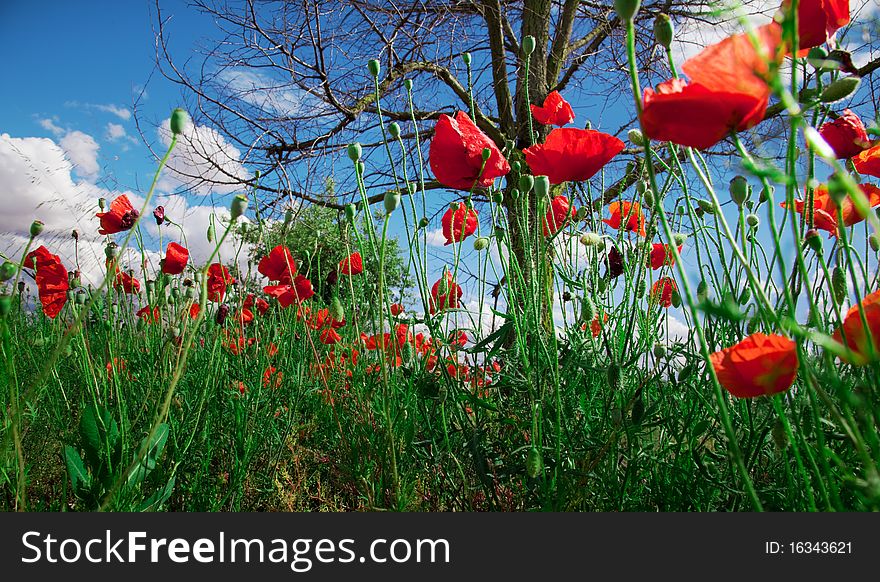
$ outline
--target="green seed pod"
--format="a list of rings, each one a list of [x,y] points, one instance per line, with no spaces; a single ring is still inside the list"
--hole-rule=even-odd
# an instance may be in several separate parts
[[[738,299],[738,303],[741,305],[745,305],[750,301],[751,297],[751,289],[748,287],[744,287]]]
[[[534,182],[534,190],[536,194],[539,198],[544,199],[549,195],[550,185],[548,176],[536,176]]]
[[[355,205],[351,203],[345,205],[344,209],[344,213],[346,218],[349,222],[352,222],[356,216],[357,210]]]
[[[820,101],[824,103],[831,103],[845,99],[854,93],[858,89],[860,82],[860,78],[855,76],[849,76],[840,78],[828,85],[822,92],[819,97]]]
[[[104,211],[106,207],[106,198],[102,197],[98,199],[98,204],[100,211]]]
[[[375,78],[379,77],[380,71],[380,65],[379,61],[375,59],[368,60],[367,68],[370,75]]]
[[[33,238],[39,236],[43,232],[45,224],[40,220],[36,220],[31,223],[30,229],[30,236]]]
[[[753,213],[749,213],[745,218],[746,222],[751,229],[756,229],[759,227],[760,221],[759,217]]]
[[[653,27],[655,40],[658,44],[668,50],[671,46],[672,41],[674,37],[674,26],[671,18],[667,15],[662,13],[658,13],[655,18]]]
[[[628,131],[627,136],[629,141],[634,145],[638,147],[644,147],[645,143],[644,137],[642,133],[639,129],[633,128]]]
[[[532,54],[536,47],[536,42],[534,36],[528,35],[522,39],[522,50],[523,54],[527,56]]]
[[[659,343],[655,343],[653,350],[653,354],[656,359],[660,359],[664,358],[666,354],[666,350],[665,346]]]
[[[837,302],[840,303],[844,300],[847,294],[847,280],[845,271],[839,266],[835,266],[832,272],[832,291]]]
[[[869,234],[868,241],[871,249],[875,252],[880,251],[880,237],[875,233]]]
[[[623,23],[634,21],[633,20],[640,7],[641,0],[614,0],[615,10]]]
[[[4,261],[0,267],[0,281],[4,282],[9,280],[13,278],[17,271],[16,265],[8,261]]]
[[[586,295],[582,298],[581,305],[581,316],[584,321],[588,323],[592,321],[596,316],[597,310],[595,303],[590,296]]]
[[[119,308],[118,304],[116,303],[112,303],[110,309],[111,313],[115,315],[116,314],[118,314]]]
[[[399,124],[395,122],[393,122],[388,125],[388,131],[393,140],[399,138],[401,132]]]
[[[504,199],[504,195],[502,190],[493,190],[491,197],[493,202],[496,204],[503,204]]]
[[[687,209],[683,206],[679,206],[677,209],[677,214],[681,216],[683,216],[687,213]]]
[[[535,184],[535,178],[531,175],[525,174],[520,176],[519,181],[519,188],[521,192],[526,193],[531,191]]]
[[[701,210],[706,214],[715,214],[715,209],[713,204],[707,200],[701,199],[697,201],[699,210]]]
[[[519,199],[520,193],[518,189],[513,187],[510,191],[510,197],[512,201],[515,201]]]
[[[473,247],[477,252],[485,250],[489,245],[489,239],[485,237],[478,237],[474,240]]]
[[[746,178],[740,175],[736,175],[730,182],[729,187],[729,191],[731,198],[738,206],[742,206],[744,202],[748,199],[750,187]]]
[[[196,299],[197,295],[197,290],[193,287],[188,287],[185,292],[185,296],[187,300],[192,300]]]
[[[172,112],[170,120],[170,129],[174,135],[179,135],[183,133],[190,124],[190,119],[188,114],[183,108],[175,108]]]
[[[345,313],[341,302],[338,296],[334,296],[331,301],[329,308],[329,313],[333,320],[342,322],[345,318]]]
[[[362,147],[360,143],[357,142],[347,145],[347,154],[351,161],[356,162],[360,160],[362,155]]]
[[[81,305],[80,306],[85,304],[88,297],[86,293],[76,293],[75,296],[74,301],[77,305]]]
[[[526,462],[526,468],[528,476],[533,479],[537,478],[543,472],[543,465],[541,453],[535,446],[531,446],[528,452]]]
[[[230,208],[231,220],[234,222],[245,213],[248,205],[248,201],[246,197],[240,194],[234,197]]]
[[[428,224],[429,226],[429,221],[426,217],[422,217],[419,222],[419,228],[424,229],[422,228],[427,228]]]
[[[413,81],[410,79],[405,79],[404,82],[404,86],[405,88],[408,92],[412,90],[413,86]]]
[[[105,254],[106,258],[111,259],[118,257],[118,245],[114,242],[109,242],[105,247]]]
[[[466,66],[470,65],[472,61],[472,57],[470,53],[468,52],[464,52],[461,56],[463,61]]]
[[[771,433],[774,444],[778,450],[782,450],[788,447],[788,439],[782,420],[777,419],[772,428]]]
[[[620,388],[621,380],[621,369],[619,365],[615,363],[611,363],[607,369],[607,380],[609,385],[611,389],[616,391]]]

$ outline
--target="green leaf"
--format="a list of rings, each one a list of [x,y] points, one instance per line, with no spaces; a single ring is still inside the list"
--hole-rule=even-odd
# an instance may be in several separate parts
[[[80,420],[79,431],[85,453],[86,459],[93,470],[97,470],[101,464],[101,450],[102,448],[101,439],[98,427],[98,418],[93,406],[87,405]]]
[[[168,438],[169,428],[167,424],[163,423],[157,427],[156,432],[150,440],[146,452],[144,456],[131,472],[128,478],[128,485],[140,484],[146,477],[156,466],[158,458],[160,457]],[[142,444],[138,451],[144,446]]]
[[[78,497],[82,497],[84,493],[91,487],[91,479],[78,452],[71,446],[64,446],[64,458],[73,490]]]
[[[151,511],[155,510],[170,497],[174,487],[176,477],[172,476],[165,486],[159,490],[142,502],[138,509],[139,512]]]

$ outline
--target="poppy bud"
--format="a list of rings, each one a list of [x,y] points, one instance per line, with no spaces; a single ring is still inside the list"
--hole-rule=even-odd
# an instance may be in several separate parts
[[[828,178],[827,189],[829,196],[836,205],[840,206],[848,196],[847,188],[840,176],[835,173]]]
[[[190,121],[189,116],[185,110],[181,108],[175,108],[171,114],[170,123],[170,129],[174,135],[178,135],[184,132]]]
[[[829,55],[828,51],[824,47],[818,46],[810,49],[807,55],[807,62],[816,69],[819,70],[826,66],[826,61]]]
[[[631,22],[634,18],[640,7],[640,0],[615,0],[614,2],[615,10],[622,21],[626,23]]]
[[[533,176],[526,174],[520,176],[519,183],[519,188],[521,192],[526,193],[531,191],[535,184],[535,180]]]
[[[206,234],[207,240],[210,244],[214,241],[215,235],[215,228],[213,223],[214,222],[210,223]]]
[[[597,311],[596,306],[591,297],[585,295],[582,300],[581,305],[581,316],[583,320],[591,323],[596,316]]]
[[[744,287],[738,299],[738,303],[741,305],[747,304],[751,298],[751,289],[748,287]]]
[[[345,205],[344,209],[344,213],[347,220],[352,222],[355,217],[356,213],[356,206],[351,203]],[[289,222],[286,220],[284,221],[287,223]]]
[[[169,339],[173,340],[179,337],[181,332],[179,327],[173,326],[168,329],[168,335]]]
[[[400,135],[400,128],[399,123],[393,122],[388,125],[388,131],[392,139],[397,139]]]
[[[197,295],[197,291],[195,287],[188,287],[185,292],[185,296],[187,300],[192,300],[196,299]]]
[[[839,266],[835,266],[832,272],[832,291],[837,302],[840,303],[845,299],[847,292],[847,283],[845,271]]]
[[[481,153],[482,160],[483,162],[487,162],[491,156],[491,149],[487,147],[488,148],[483,148],[482,152]]]
[[[607,289],[608,285],[608,281],[604,278],[600,278],[597,282],[596,288],[599,293],[604,293]]]
[[[11,298],[9,295],[4,294],[0,296],[0,317],[5,317],[10,313],[12,305]]]
[[[523,38],[522,44],[522,48],[523,54],[527,56],[532,54],[536,47],[536,42],[534,36],[528,35]]]
[[[548,176],[536,176],[534,180],[534,188],[536,195],[540,198],[545,198],[549,195],[549,191],[550,185]]]
[[[777,449],[782,450],[788,447],[788,438],[781,420],[777,419],[771,431],[772,439]]]
[[[119,310],[119,308],[117,303],[112,303],[111,306],[110,310],[113,315],[117,314]]]
[[[875,233],[873,233],[868,236],[868,241],[870,246],[872,250],[876,252],[880,251],[880,237]]]
[[[477,237],[474,241],[473,246],[474,250],[479,251],[485,250],[489,245],[489,239],[485,237]]]
[[[492,201],[496,204],[503,204],[504,198],[503,191],[499,190],[494,190],[492,193]]]
[[[472,60],[471,54],[468,52],[465,52],[461,55],[463,63],[468,66],[471,64]]]
[[[363,161],[359,160],[356,164],[357,173],[360,175],[364,175],[365,169],[365,165]]]
[[[644,147],[645,143],[644,137],[642,133],[639,129],[633,128],[628,131],[627,135],[630,142],[634,145],[640,147]]]
[[[665,357],[666,353],[666,347],[659,343],[655,343],[653,350],[654,357],[657,359],[661,359]]]
[[[729,191],[731,198],[738,206],[742,206],[748,197],[749,193],[749,185],[747,179],[743,176],[737,174],[730,182],[729,187]]]
[[[587,206],[580,206],[575,213],[575,221],[578,222],[584,221],[588,217],[589,210]]]
[[[745,219],[747,224],[753,229],[757,229],[759,227],[760,221],[759,217],[755,214],[751,213],[746,215]]]
[[[411,91],[413,86],[413,81],[410,79],[405,79],[404,82],[404,86],[407,91]]]
[[[513,188],[510,192],[510,196],[511,200],[515,201],[519,199],[520,193],[520,192],[517,188]]]
[[[674,36],[674,26],[670,17],[666,14],[658,13],[655,18],[654,25],[654,35],[656,43],[669,50]]]
[[[87,293],[78,293],[75,297],[75,303],[78,305],[84,305],[88,297],[87,298]]]
[[[105,255],[108,259],[112,259],[117,257],[118,253],[118,245],[114,242],[109,242],[105,247]]]
[[[671,295],[671,303],[673,307],[678,308],[682,305],[682,301],[680,293],[677,289],[673,289]]]
[[[375,78],[379,77],[380,71],[380,65],[379,61],[375,59],[368,60],[367,66],[369,74]]]
[[[428,221],[427,217],[422,217],[419,222],[419,228],[427,228],[429,224],[429,219]]]
[[[104,211],[106,207],[106,198],[102,197],[98,199],[98,204],[100,211]]]
[[[499,227],[496,227],[494,232],[495,236],[498,240],[499,244],[505,240],[505,236],[506,232],[503,228]]]
[[[231,219],[233,222],[243,215],[247,208],[248,204],[247,198],[244,196],[239,194],[234,197],[230,209],[231,215]]]
[[[619,389],[620,385],[621,375],[621,370],[619,364],[613,363],[608,366],[607,372],[607,377],[608,383],[611,389],[615,390]]]
[[[585,129],[590,130],[592,129],[592,124],[590,120],[587,120],[585,124]]]
[[[361,159],[362,152],[362,148],[361,144],[356,142],[348,145],[347,150],[348,156],[352,162],[356,162]]]
[[[4,261],[0,267],[0,281],[4,282],[9,280],[13,278],[17,271],[16,265],[8,261]]]
[[[832,103],[844,99],[852,94],[858,89],[860,82],[860,78],[855,76],[846,76],[838,79],[827,86],[822,92],[819,97],[820,101],[824,103]]]
[[[673,241],[676,246],[683,246],[686,242],[688,238],[688,235],[684,233],[673,233]]]
[[[588,247],[598,246],[602,244],[602,240],[601,236],[596,233],[592,232],[587,232],[580,238],[580,242],[584,245]]]
[[[698,203],[699,210],[706,214],[715,214],[715,209],[711,202],[701,199],[697,201]]]
[[[44,228],[44,224],[41,220],[36,220],[31,223],[30,229],[30,236],[33,238],[39,235],[43,232]]]
[[[678,374],[677,379],[680,384],[688,380],[693,374],[695,370],[695,366],[692,364],[688,364],[681,369]]]
[[[329,307],[329,313],[334,320],[340,322],[345,319],[345,313],[342,305],[340,300],[338,296],[334,296]]]
[[[543,469],[543,466],[541,454],[537,447],[533,446],[528,451],[526,462],[526,468],[528,476],[533,479],[537,478],[541,473]]]
[[[708,286],[705,280],[701,279],[697,287],[697,299],[702,302],[708,298]]]
[[[655,201],[653,193],[651,190],[646,190],[643,195],[644,203],[645,201],[646,206],[650,208],[654,208]]]
[[[399,193],[395,191],[386,192],[384,199],[384,206],[387,214],[389,215],[397,209],[400,203],[401,197]]]
[[[216,313],[215,320],[216,324],[220,326],[224,324],[227,317],[230,309],[228,304],[221,304],[218,308]]]

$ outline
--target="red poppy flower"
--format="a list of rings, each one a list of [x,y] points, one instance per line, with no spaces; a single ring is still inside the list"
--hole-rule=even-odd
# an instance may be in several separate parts
[[[624,149],[624,143],[616,137],[594,130],[571,128],[559,128],[551,131],[543,144],[537,144],[523,150],[528,165],[534,175],[547,175],[551,184],[558,184],[568,181],[584,181],[589,179],[619,153]]]
[[[858,115],[847,108],[842,115],[833,121],[826,122],[820,128],[819,132],[822,137],[833,149],[838,159],[847,159],[857,155],[870,146],[866,129]]]
[[[154,323],[160,321],[160,311],[158,307],[159,306],[151,308],[148,304],[136,312],[136,316],[140,317],[147,323]]]
[[[58,256],[50,253],[46,247],[42,245],[26,256],[24,266],[34,268],[36,272],[35,277],[39,296],[44,314],[51,319],[57,317],[67,300],[67,295],[69,288],[68,273]]]
[[[600,322],[600,318],[599,314],[595,315],[593,319],[590,324],[590,328],[592,337],[596,338],[599,336],[604,325],[608,321],[609,317],[607,313],[602,313],[603,318]]]
[[[710,355],[710,360],[720,384],[734,396],[740,398],[749,398],[783,392],[790,388],[797,374],[798,362],[795,342],[782,336],[757,333],[746,338],[736,345]]]
[[[251,310],[255,307],[260,315],[263,317],[269,308],[268,302],[261,298],[255,298],[253,294],[248,294],[243,304],[243,308]]]
[[[329,317],[329,309],[325,308],[319,310],[314,313],[306,323],[307,326],[314,330],[318,330],[324,326],[325,322]]]
[[[651,290],[651,297],[652,301],[657,301],[662,307],[669,308],[672,304],[672,297],[677,288],[675,281],[670,277],[662,277],[653,284]]]
[[[765,80],[768,68],[764,57],[756,52],[748,36],[740,33],[707,48],[683,64],[682,69],[691,78],[689,83],[681,79],[672,79],[644,92],[641,122],[646,136],[652,139],[703,149],[710,147],[732,131],[742,131],[755,125],[763,119],[771,91]],[[774,22],[756,30],[759,41],[770,60],[781,62],[781,27]]]
[[[837,30],[848,24],[850,20],[849,9],[849,0],[798,0],[797,9],[798,33],[799,37],[798,45],[805,53],[807,49],[821,45],[831,40]],[[786,11],[791,0],[783,0],[782,7]]]
[[[390,309],[393,316],[397,316],[401,314],[404,310],[404,308],[402,304],[398,303],[395,303],[391,305]]]
[[[314,292],[311,281],[302,275],[297,275],[294,280],[293,284],[264,287],[264,292],[276,298],[281,306],[286,308],[294,302],[301,302],[313,296]]]
[[[166,249],[166,255],[162,262],[162,272],[171,275],[176,275],[182,273],[187,263],[189,256],[188,250],[184,247],[174,242],[170,242]]]
[[[286,246],[278,245],[268,254],[261,259],[258,265],[258,272],[264,275],[271,281],[279,281],[279,284],[286,285],[290,283],[297,271],[296,263],[290,251]]]
[[[362,258],[359,252],[355,252],[350,255],[339,262],[339,270],[342,274],[351,276],[363,273],[363,263]]]
[[[868,175],[876,177],[880,177],[880,142],[878,144],[861,152],[853,158],[854,167],[861,175]]]
[[[268,388],[277,389],[281,387],[283,379],[283,373],[278,371],[274,366],[269,366],[264,370],[263,377],[263,387]]]
[[[673,266],[675,262],[674,256],[669,245],[658,243],[653,243],[650,255],[650,264],[652,269],[656,270],[661,268],[664,266]],[[682,246],[678,246],[678,251],[681,252]]]
[[[235,282],[234,278],[230,276],[228,269],[220,263],[212,263],[207,270],[208,275],[207,286],[208,294],[207,298],[211,301],[218,302],[222,302],[226,292],[227,286]]]
[[[138,294],[140,290],[140,284],[138,280],[134,278],[131,274],[121,270],[117,270],[114,282],[114,288],[123,290],[127,294]]]
[[[109,211],[96,213],[96,217],[100,219],[101,228],[99,230],[100,235],[109,235],[128,230],[132,228],[137,220],[139,212],[133,208],[127,196],[123,194],[113,200],[110,204]]]
[[[468,191],[475,187],[488,187],[497,178],[504,176],[510,171],[510,166],[494,142],[477,127],[465,112],[459,111],[454,118],[442,114],[435,127],[435,134],[429,148],[429,161],[432,172],[439,182],[449,188]],[[483,168],[483,149],[488,149],[491,153]]]
[[[604,223],[618,230],[622,229],[636,233],[642,236],[646,236],[645,223],[645,218],[638,202],[622,201],[616,201],[609,204],[610,218],[602,220]]]
[[[814,190],[813,201],[814,214],[813,221],[815,228],[827,231],[833,236],[837,237],[839,230],[837,208],[828,191],[826,185],[821,185]],[[840,207],[844,226],[848,227],[863,221],[866,217],[859,212],[848,195],[843,200]],[[860,184],[860,188],[868,200],[871,207],[880,206],[880,188],[870,184]],[[805,205],[804,200],[795,200],[795,211],[800,214],[804,213]],[[786,203],[782,202],[779,206],[786,208]]]
[[[108,382],[112,382],[116,376],[123,377],[123,371],[127,373],[124,376],[126,378],[130,381],[136,381],[136,378],[132,375],[130,371],[126,371],[127,366],[125,361],[121,358],[114,357],[112,361],[106,364],[106,369]]]
[[[244,307],[237,313],[236,319],[241,326],[245,325],[252,322],[254,320],[254,316],[253,312],[249,309]]]
[[[548,94],[541,107],[534,104],[530,104],[531,111],[534,118],[537,122],[546,125],[550,125],[563,126],[574,121],[575,116],[570,104],[560,95],[558,91],[553,91]]]
[[[857,357],[848,361],[853,364],[862,365],[868,362],[873,348],[874,358],[880,355],[880,289],[865,297],[861,303],[870,333],[870,340],[863,324],[858,305],[855,305],[849,309],[844,319],[842,327],[837,329],[832,336],[835,340],[846,345],[855,353]],[[846,334],[845,343],[842,334]]]
[[[442,231],[446,241],[445,245],[449,245],[455,242],[460,242],[464,240],[475,232],[478,224],[478,214],[473,210],[468,208],[464,202],[452,203],[442,217]]]
[[[567,197],[559,194],[551,199],[550,208],[547,212],[545,218],[543,225],[543,233],[545,237],[550,236],[558,232],[575,213],[575,209],[571,206]]]
[[[430,311],[433,315],[437,310],[453,309],[459,307],[459,301],[463,293],[461,288],[454,280],[452,274],[447,270],[444,277],[441,277],[432,287],[431,292]]]
[[[190,306],[189,311],[189,315],[191,319],[196,319],[198,316],[200,312],[200,304],[198,303],[194,303]]]

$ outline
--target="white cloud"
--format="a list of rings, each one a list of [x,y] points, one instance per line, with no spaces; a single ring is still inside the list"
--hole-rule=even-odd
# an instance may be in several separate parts
[[[126,128],[120,124],[109,122],[106,127],[106,133],[107,137],[110,141],[114,141],[127,136]]]
[[[100,167],[97,160],[99,146],[93,137],[80,131],[71,131],[61,139],[60,144],[69,159],[74,165],[74,169],[79,176],[86,179],[94,180],[100,171]]]
[[[63,104],[67,107],[77,108],[92,109],[112,114],[124,121],[128,121],[132,115],[131,111],[125,107],[112,104],[105,104],[83,103],[76,101],[68,101]]]
[[[199,194],[226,194],[241,190],[241,181],[250,179],[250,172],[242,165],[240,151],[215,130],[206,126],[190,125],[180,137],[167,165],[168,170],[160,182],[159,187],[163,190],[170,191],[179,186],[183,186]],[[171,142],[170,119],[166,119],[158,129],[160,140],[167,147]]]
[[[226,89],[235,97],[251,105],[271,113],[278,113],[288,116],[296,116],[303,115],[307,107],[313,109],[320,106],[320,102],[296,87],[288,87],[265,75],[246,69],[236,69],[224,69],[217,76],[218,82],[225,84]]]
[[[445,247],[446,239],[441,228],[435,229],[427,230],[425,234],[425,238],[427,246],[440,247]]]
[[[39,120],[40,126],[50,132],[56,136],[59,136],[63,134],[65,130],[56,124],[57,118],[45,118]]]

